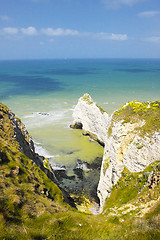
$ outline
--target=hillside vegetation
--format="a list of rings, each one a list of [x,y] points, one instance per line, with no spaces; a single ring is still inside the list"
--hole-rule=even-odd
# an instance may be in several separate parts
[[[106,204],[103,212],[99,215],[94,215],[87,213],[82,213],[65,203],[62,192],[31,159],[24,154],[22,147],[16,139],[15,132],[15,127],[13,123],[13,114],[11,118],[10,110],[2,104],[0,104],[0,239],[6,240],[11,239],[17,240],[22,239],[61,239],[70,240],[75,239],[79,240],[118,239],[143,239],[147,240],[160,238],[160,200],[159,196],[160,190],[160,186],[159,182],[160,176],[160,162],[156,162],[148,167],[143,172],[137,173],[131,173],[126,169],[123,171],[122,176],[112,190],[111,196],[106,200]],[[26,143],[29,142],[29,135],[24,129],[23,125],[18,118],[17,123],[20,129],[24,132]]]
[[[123,120],[122,124],[124,124],[128,122],[132,123],[132,124],[140,120],[146,121],[142,128],[136,129],[136,133],[139,134],[140,131],[140,135],[143,136],[147,135],[148,136],[152,136],[155,131],[159,131],[160,129],[160,101],[145,102],[143,103],[135,101],[133,101],[128,103],[121,108],[114,112],[113,119],[112,121],[118,121]]]

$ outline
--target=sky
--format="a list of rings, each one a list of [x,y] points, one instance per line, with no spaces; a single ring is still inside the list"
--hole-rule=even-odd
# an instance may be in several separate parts
[[[81,58],[160,58],[160,0],[0,0],[0,60],[25,59],[46,59]]]

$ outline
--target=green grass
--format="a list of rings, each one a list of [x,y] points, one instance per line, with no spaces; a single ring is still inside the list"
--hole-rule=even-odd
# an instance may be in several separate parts
[[[86,102],[86,103],[90,105],[94,103],[91,98],[90,95],[86,93],[86,95],[85,93],[81,99]],[[104,110],[104,109],[97,104],[95,105],[98,107],[102,114],[107,111]]]
[[[109,166],[110,161],[110,157],[106,158],[108,159],[103,160],[103,173],[105,176],[105,173]]]
[[[106,207],[104,210],[106,212],[98,216],[91,215],[79,212],[70,207],[63,202],[62,195],[56,185],[49,180],[42,171],[37,168],[29,159],[24,157],[23,161],[26,167],[22,166],[24,173],[21,175],[12,176],[8,170],[8,164],[1,165],[1,175],[6,176],[1,183],[1,197],[0,206],[1,210],[0,219],[0,235],[1,239],[68,239],[82,239],[86,240],[93,239],[143,239],[157,239],[159,226],[157,220],[156,220],[159,213],[159,207],[155,206],[154,214],[150,213],[147,217],[141,219],[141,228],[138,222],[140,220],[134,216],[107,216],[111,212],[110,208],[120,207],[132,200],[138,198],[138,192],[143,186],[146,181],[146,176],[151,170],[158,169],[151,165],[144,173],[131,174],[128,170],[124,170],[122,178],[112,190],[111,198],[106,200]],[[48,198],[44,193],[44,189],[47,189],[50,193],[51,198]],[[18,166],[20,166],[22,156],[21,154],[17,160]],[[9,171],[14,170],[14,163],[13,167],[9,167]],[[120,222],[123,217],[124,221]]]
[[[108,129],[108,138],[111,136],[112,132],[113,125],[113,121],[112,120],[111,124]]]
[[[136,123],[139,121],[144,121],[144,125],[141,127],[136,129],[135,133],[138,134],[143,137],[147,135],[147,136],[151,136],[153,135],[155,131],[159,131],[160,129],[160,101],[155,101],[142,103],[134,101],[132,101],[125,105],[114,113],[112,120],[112,122],[122,121],[122,124],[129,123],[134,124],[132,123]],[[111,128],[110,131],[111,133]]]
[[[140,193],[143,189],[143,186],[147,183],[149,175],[153,171],[155,175],[160,173],[160,169],[159,168],[160,162],[158,161],[157,161],[154,163],[149,165],[144,171],[136,173],[131,173],[126,167],[121,174],[121,177],[116,184],[116,185],[113,186],[112,192],[110,197],[106,199],[106,201],[104,211],[107,209],[114,207],[119,207],[127,203],[137,197]],[[150,189],[146,188],[144,189],[147,191]]]
[[[104,109],[97,104],[95,105],[98,107],[102,114],[105,112],[107,113]]]
[[[92,102],[91,99],[90,95],[86,93],[86,95],[85,93],[81,99],[86,102],[86,103],[90,105],[93,104],[93,100]]]
[[[14,137],[14,131],[12,123],[8,116],[8,109],[3,105],[1,105],[0,112],[0,239],[5,240],[33,240],[50,239],[55,240],[61,239],[70,240],[113,240],[117,239],[122,240],[126,239],[155,240],[159,239],[160,235],[160,205],[157,200],[159,196],[160,188],[159,183],[154,189],[150,189],[149,186],[143,187],[147,180],[150,172],[154,171],[154,176],[158,176],[160,169],[160,163],[156,162],[147,167],[142,173],[132,173],[124,169],[122,176],[113,188],[111,197],[106,200],[106,205],[102,214],[97,216],[80,212],[66,204],[63,199],[62,191],[38,168],[32,160],[19,151],[19,146]],[[152,200],[156,201],[154,205],[143,217],[136,215],[140,209],[140,205]],[[130,204],[137,206],[137,210],[130,211],[129,213],[123,214],[123,211],[128,208],[126,204]],[[49,164],[46,160],[44,164],[47,169]],[[109,158],[106,162],[107,169]]]

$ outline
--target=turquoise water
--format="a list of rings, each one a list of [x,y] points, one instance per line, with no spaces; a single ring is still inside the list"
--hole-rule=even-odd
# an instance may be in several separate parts
[[[80,131],[73,130],[68,127],[72,120],[72,116],[73,110],[79,98],[85,93],[89,93],[96,102],[107,111],[111,113],[125,103],[132,100],[144,101],[160,99],[160,60],[148,59],[131,60],[131,59],[87,59],[85,60],[37,60],[15,61],[0,61],[0,100],[14,111],[18,117],[22,119],[33,138],[36,143],[36,150],[40,153],[48,157],[52,165],[65,165],[67,169],[67,174],[70,176],[74,175],[73,168],[76,164],[77,159],[92,163],[96,157],[102,157],[103,152],[103,148],[96,143],[89,140],[89,138],[82,136]]]

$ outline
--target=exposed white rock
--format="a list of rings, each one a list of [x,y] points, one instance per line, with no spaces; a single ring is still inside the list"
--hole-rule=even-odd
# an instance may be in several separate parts
[[[104,154],[101,169],[100,178],[98,186],[98,196],[100,200],[101,212],[105,203],[105,199],[110,196],[112,186],[116,184],[119,179],[124,168],[124,166],[131,172],[137,172],[142,171],[151,163],[157,160],[160,160],[160,133],[155,132],[152,138],[146,137],[140,137],[134,133],[134,129],[138,127],[142,127],[144,123],[143,121],[140,121],[135,124],[131,124],[129,123],[123,124],[119,122],[113,124],[112,131],[110,137],[106,136]]]
[[[82,129],[96,135],[100,141],[104,142],[105,140],[107,131],[110,124],[110,118],[108,114],[104,111],[101,110],[92,99],[89,94],[84,94],[84,96],[79,99],[77,104],[74,110],[73,115],[73,125],[81,123],[82,125]]]
[[[125,167],[132,172],[137,172],[142,171],[151,163],[157,160],[160,160],[160,132],[154,132],[152,136],[141,136],[137,131],[137,129],[141,129],[145,122],[144,120],[140,119],[133,123],[120,121],[112,121],[112,116],[114,115],[110,116],[105,112],[100,109],[88,94],[86,94],[79,99],[78,103],[75,108],[73,115],[74,120],[73,123],[74,124],[80,123],[85,131],[89,131],[97,136],[99,140],[103,141],[104,145],[104,154],[102,163],[101,168],[100,178],[97,191],[100,202],[101,212],[105,203],[105,199],[110,196],[111,189],[121,177],[121,173]],[[111,132],[109,133],[109,128],[111,128]],[[127,105],[127,104],[123,106],[124,109]]]

